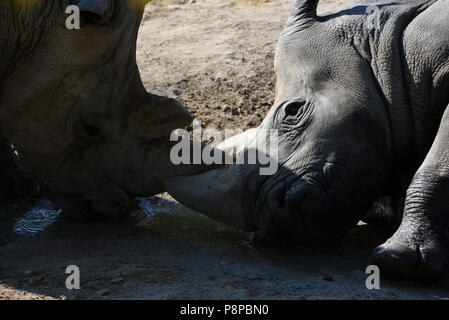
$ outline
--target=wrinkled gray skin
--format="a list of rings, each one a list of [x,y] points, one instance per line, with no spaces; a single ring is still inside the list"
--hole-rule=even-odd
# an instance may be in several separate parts
[[[436,279],[443,277],[446,271],[444,263],[448,255],[449,183],[449,108],[449,0],[358,1],[347,4],[337,12],[317,17],[316,12],[317,0],[297,0],[278,43],[275,61],[277,88],[275,104],[257,131],[276,128],[279,133],[279,170],[274,176],[260,176],[256,166],[234,165],[187,177],[175,177],[166,180],[167,190],[183,203],[210,216],[249,231],[261,230],[274,239],[316,244],[333,244],[354,227],[374,201],[382,196],[405,197],[402,222],[394,235],[376,250],[371,262],[380,266],[381,272],[391,272],[399,276]],[[366,14],[372,4],[378,5],[377,20]]]
[[[16,0],[0,0],[0,198],[7,199],[16,194],[26,185],[14,168],[14,158],[9,144],[14,145],[24,163],[34,171],[41,182],[53,192],[58,194],[58,204],[66,211],[84,212],[88,210],[102,214],[116,216],[126,212],[136,196],[147,196],[163,191],[162,179],[171,174],[180,174],[189,169],[172,166],[169,160],[169,135],[172,129],[187,125],[191,120],[189,113],[177,101],[148,93],[142,84],[135,58],[137,34],[146,0],[38,0],[34,1]],[[68,30],[65,26],[65,8],[72,4],[78,4],[81,10],[81,30]]]

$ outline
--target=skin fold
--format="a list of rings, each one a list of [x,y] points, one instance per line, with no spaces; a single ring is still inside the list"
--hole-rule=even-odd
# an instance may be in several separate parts
[[[169,158],[170,143],[169,137],[172,130],[190,124],[191,116],[183,106],[173,99],[157,96],[147,92],[142,83],[136,61],[136,39],[146,0],[1,0],[0,5],[0,166],[1,179],[0,199],[9,199],[15,195],[20,195],[29,183],[12,164],[17,156],[11,151],[11,143],[23,162],[35,173],[41,184],[56,195],[57,204],[66,213],[95,212],[103,215],[116,216],[126,213],[136,197],[153,195],[163,191],[162,179],[172,174],[196,173],[194,167],[173,166]],[[67,30],[65,23],[68,16],[65,12],[68,5],[79,5],[81,29]]]
[[[449,100],[449,4],[447,0],[380,1],[366,0],[350,2],[335,12],[320,16],[316,14],[317,0],[296,0],[278,43],[275,60],[277,83],[275,104],[258,129],[259,133],[275,128],[279,135],[277,162],[279,169],[273,176],[259,175],[259,165],[230,165],[201,174],[184,177],[170,177],[164,181],[167,190],[177,199],[193,209],[247,231],[260,230],[272,238],[281,241],[325,245],[335,244],[361,219],[376,200],[382,197],[406,200],[395,207],[404,209],[397,213],[401,222],[392,238],[375,250],[371,260],[383,272],[410,278],[441,279],[447,271],[449,210],[448,104]],[[237,146],[249,149],[258,147],[243,136],[232,141]],[[229,204],[217,207],[217,202]]]

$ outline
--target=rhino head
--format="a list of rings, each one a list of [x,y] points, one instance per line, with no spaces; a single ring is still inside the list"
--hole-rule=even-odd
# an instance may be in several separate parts
[[[252,143],[266,130],[276,130],[278,134],[278,171],[273,175],[260,175],[259,166],[237,164],[187,177],[171,177],[166,180],[167,191],[182,203],[205,214],[248,231],[261,230],[272,238],[291,241],[324,244],[340,238],[352,228],[382,190],[389,174],[392,152],[391,135],[387,109],[380,93],[376,79],[370,65],[361,55],[348,34],[356,18],[338,14],[320,17],[316,15],[317,0],[297,0],[278,42],[275,60],[275,68],[277,79],[277,90],[274,105],[260,126],[245,133],[229,142],[242,148],[242,142],[250,151],[256,144]]]
[[[175,128],[186,126],[191,122],[191,117],[187,110],[176,100],[151,94],[143,86],[136,62],[136,39],[146,0],[39,0],[33,1],[7,0],[1,5],[7,9],[1,12],[3,23],[0,45],[7,60],[0,62],[0,81],[1,128],[3,133],[15,147],[23,160],[49,189],[55,193],[86,199],[98,213],[117,215],[125,210],[136,196],[147,196],[163,191],[162,178],[181,169],[171,166],[169,159],[169,134]],[[78,5],[80,12],[81,29],[71,29],[66,28],[66,8],[71,5]]]

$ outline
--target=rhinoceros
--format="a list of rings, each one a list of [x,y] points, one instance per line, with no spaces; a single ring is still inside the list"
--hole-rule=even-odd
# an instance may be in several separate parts
[[[244,140],[247,149],[255,148],[253,142],[261,132],[271,129],[278,131],[277,173],[269,176],[260,175],[257,165],[235,164],[184,177],[172,177],[165,180],[166,189],[177,199],[193,209],[248,231],[260,230],[270,237],[278,240],[314,244],[332,244],[343,238],[357,223],[378,198],[390,196],[394,199],[406,198],[401,211],[402,221],[393,236],[375,250],[371,260],[383,272],[413,278],[435,279],[443,277],[446,271],[445,262],[448,256],[449,192],[449,0],[361,0],[347,3],[337,11],[318,16],[316,12],[318,0],[296,0],[277,45],[275,60],[275,70],[277,78],[276,98],[273,106],[260,126],[232,139],[231,143],[241,148]]]
[[[0,166],[2,199],[8,198],[20,183],[24,183],[12,168],[16,152],[20,158],[36,175],[41,184],[54,193],[59,207],[66,211],[77,211],[90,210],[101,214],[114,216],[124,214],[134,202],[134,197],[151,195],[163,191],[162,179],[178,170],[185,170],[172,165],[169,157],[170,143],[169,136],[172,129],[185,126],[191,122],[191,115],[177,100],[148,93],[142,83],[136,61],[136,40],[146,0],[0,0]],[[76,11],[66,10],[70,5],[76,5],[79,11],[80,28],[67,28]]]

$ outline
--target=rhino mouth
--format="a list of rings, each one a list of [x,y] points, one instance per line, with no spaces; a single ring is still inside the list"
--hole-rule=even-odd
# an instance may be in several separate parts
[[[325,173],[321,170],[308,171],[301,174],[288,173],[280,174],[264,181],[257,194],[256,209],[258,216],[259,227],[266,235],[275,240],[282,242],[305,244],[320,244],[329,243],[330,239],[335,240],[341,237],[345,233],[338,230],[342,229],[338,225],[347,225],[346,219],[336,212],[347,212],[349,191],[337,176],[333,167],[331,172]],[[337,216],[341,216],[341,221],[334,221]]]
[[[98,184],[99,182],[100,187],[86,193],[86,197],[89,201],[91,206],[94,210],[97,213],[104,216],[116,217],[125,216],[130,208],[136,208],[136,204],[135,199],[137,195],[133,196],[131,192],[126,188],[108,179],[104,175],[98,174],[95,177]]]

